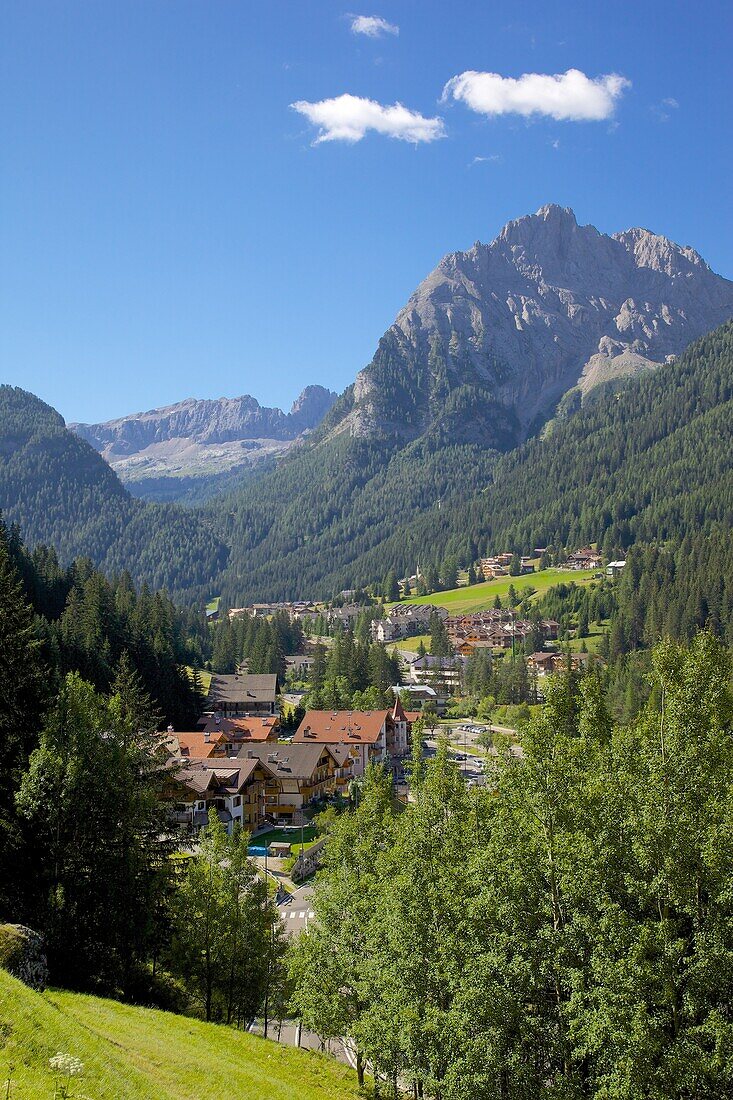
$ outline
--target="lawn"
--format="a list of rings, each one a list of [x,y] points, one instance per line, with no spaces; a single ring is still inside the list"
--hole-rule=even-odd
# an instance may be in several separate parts
[[[413,652],[418,652],[421,640],[427,650],[430,645],[430,634],[403,638],[393,643],[389,643],[390,646],[402,650]]]
[[[497,595],[506,603],[506,597],[511,584],[520,595],[523,588],[530,586],[535,589],[538,596],[544,595],[548,589],[562,582],[583,585],[589,584],[594,578],[595,571],[585,571],[554,569],[549,569],[517,577],[504,577],[467,587],[462,587],[421,597],[411,598],[403,602],[422,604],[431,604],[446,608],[454,615],[472,612],[491,608]]]
[[[300,827],[275,829],[258,835],[252,839],[251,844],[255,847],[268,847],[273,843],[292,843],[292,854],[299,855],[301,848],[301,834],[303,839],[302,848],[306,850],[314,845],[318,838],[315,826],[310,825],[303,828],[302,833]]]
[[[61,1051],[80,1059],[84,1065],[83,1075],[71,1081],[70,1095],[105,1100],[217,1100],[224,1097],[255,1100],[358,1100],[355,1072],[335,1060],[268,1041],[229,1028],[155,1010],[129,1006],[94,997],[53,990],[38,995],[0,969],[0,1095],[25,1100],[48,1100],[56,1094],[54,1075],[48,1060]],[[8,1066],[12,1066],[11,1085],[7,1086]]]

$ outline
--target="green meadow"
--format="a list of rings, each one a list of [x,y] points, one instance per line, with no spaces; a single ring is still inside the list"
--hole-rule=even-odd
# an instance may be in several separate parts
[[[49,1100],[56,1095],[57,1078],[48,1061],[60,1052],[83,1062],[83,1074],[70,1080],[69,1096],[106,1100],[216,1100],[227,1097],[250,1100],[355,1100],[359,1095],[354,1071],[331,1058],[254,1037],[248,1033],[157,1010],[135,1007],[109,1000],[54,990],[41,994],[32,991],[0,969],[0,1096],[20,1100]]]

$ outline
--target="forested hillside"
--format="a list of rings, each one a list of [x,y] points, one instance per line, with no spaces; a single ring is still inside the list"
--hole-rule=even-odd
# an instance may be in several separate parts
[[[30,552],[23,543],[16,527],[6,530],[0,519],[0,574],[6,606],[10,608],[17,599],[26,604],[33,617],[34,651],[43,670],[44,692],[48,697],[57,691],[66,673],[77,672],[101,691],[110,691],[123,657],[153,702],[160,719],[184,729],[195,721],[200,706],[183,666],[201,666],[208,654],[209,640],[204,615],[179,610],[163,592],[135,588],[128,572],[108,580],[87,558],[77,558],[67,567],[62,567],[54,549],[40,545]]]
[[[504,456],[472,445],[452,446],[449,432],[434,431],[399,451],[391,452],[388,445],[340,436],[293,456],[268,478],[217,506],[219,515],[227,514],[234,548],[222,591],[230,602],[259,598],[324,595],[380,580],[391,568],[401,575],[454,555],[464,565],[483,554],[508,549],[527,553],[537,546],[574,547],[593,540],[611,552],[639,542],[674,542],[729,522],[733,511],[733,323],[729,322],[691,346],[676,363],[631,382],[624,390],[595,400],[549,433]]]
[[[55,547],[63,564],[84,554],[107,573],[128,569],[135,580],[172,591],[205,594],[210,581],[226,562],[227,549],[201,518],[170,506],[147,506],[133,499],[104,460],[85,442],[66,429],[62,416],[40,400],[18,388],[0,386],[0,506],[8,522],[18,522],[29,545],[45,542]]]
[[[392,562],[391,551],[385,554],[384,548],[398,531],[399,561],[412,564],[434,553],[431,544],[417,542],[411,528],[416,516],[437,512],[450,503],[464,501],[485,483],[497,453],[474,445],[452,445],[432,434],[394,452],[388,443],[362,440],[341,435],[290,457],[272,474],[211,506],[209,517],[225,525],[232,553],[219,590],[230,605],[258,599],[330,596],[358,578],[366,584],[382,576]]]

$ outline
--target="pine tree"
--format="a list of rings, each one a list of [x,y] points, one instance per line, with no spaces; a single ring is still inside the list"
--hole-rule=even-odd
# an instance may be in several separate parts
[[[38,738],[42,712],[47,700],[47,682],[40,656],[40,644],[35,631],[31,611],[25,599],[18,574],[10,559],[4,529],[0,526],[0,741],[2,747],[0,754],[0,918],[17,919],[25,864],[19,857],[22,841],[19,829],[14,799],[30,754]]]

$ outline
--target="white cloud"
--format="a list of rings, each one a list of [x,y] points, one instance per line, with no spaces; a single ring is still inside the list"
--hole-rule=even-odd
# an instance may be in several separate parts
[[[500,163],[503,159],[501,155],[497,154],[485,156],[474,156],[473,160],[469,163],[469,168],[479,164],[488,163]]]
[[[368,37],[375,38],[381,37],[385,35],[399,35],[399,27],[378,16],[366,16],[361,15],[352,17],[351,26],[352,33],[364,35]]]
[[[610,118],[614,112],[616,100],[631,83],[626,78],[617,74],[609,74],[593,79],[576,69],[569,69],[566,73],[551,75],[527,73],[517,78],[504,77],[495,73],[468,71],[454,77],[445,85],[442,99],[461,101],[474,111],[487,115],[518,114],[523,116],[544,115],[559,121],[601,120]]]
[[[679,107],[678,101],[673,97],[669,97],[662,99],[662,105],[669,108],[675,109]]]
[[[320,129],[314,144],[330,141],[358,142],[370,131],[413,143],[430,142],[445,136],[444,124],[441,118],[428,118],[397,103],[387,106],[366,98],[345,94],[317,102],[299,101],[289,105]]]

